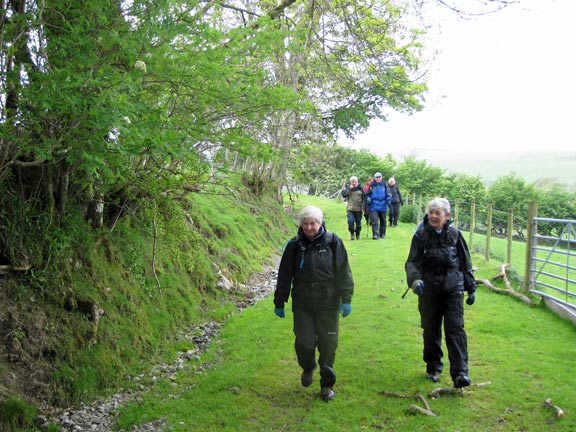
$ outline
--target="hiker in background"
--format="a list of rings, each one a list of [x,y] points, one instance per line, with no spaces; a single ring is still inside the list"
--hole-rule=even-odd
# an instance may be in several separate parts
[[[358,178],[355,176],[351,176],[349,185],[345,185],[340,195],[347,201],[347,214],[348,230],[350,233],[350,240],[360,239],[360,237],[363,209],[364,197],[363,188],[358,183]]]
[[[372,228],[372,238],[376,240],[376,239],[380,238],[384,239],[386,235],[386,224],[387,220],[386,216],[391,198],[387,182],[382,179],[382,175],[380,172],[376,172],[374,176],[374,180],[371,182],[366,196],[366,200],[369,205],[370,213],[370,221]]]
[[[390,202],[389,211],[389,224],[392,228],[397,226],[400,209],[400,206],[403,205],[403,197],[394,177],[390,177],[388,184],[390,193],[392,197]]]
[[[333,389],[337,378],[334,369],[335,354],[338,342],[339,312],[344,318],[351,313],[351,301],[354,289],[354,283],[344,243],[336,234],[326,230],[323,221],[323,213],[318,207],[308,206],[300,211],[298,234],[286,243],[279,266],[276,290],[274,294],[275,314],[281,318],[285,317],[284,305],[292,296],[293,329],[295,336],[295,347],[298,363],[302,369],[301,386],[308,387],[313,383],[315,370],[318,362],[320,377],[321,397],[326,401],[333,399],[335,394]],[[320,354],[316,363],[316,348]]]
[[[364,196],[363,207],[363,213],[367,227],[368,226],[370,225],[370,207],[366,200],[366,196],[368,192],[370,189],[370,185],[373,181],[373,177],[369,176],[367,180],[367,181],[363,187]]]
[[[471,306],[475,301],[476,283],[473,274],[469,251],[466,243],[460,231],[450,223],[450,202],[444,198],[434,198],[427,205],[427,212],[414,234],[405,267],[408,285],[418,297],[418,307],[421,318],[421,326],[423,330],[423,359],[426,364],[427,378],[434,382],[438,382],[443,369],[442,328],[443,324],[450,365],[450,374],[455,388],[461,388],[470,385],[468,365],[467,335],[464,328],[464,308],[463,304],[464,290],[468,293],[466,303]]]

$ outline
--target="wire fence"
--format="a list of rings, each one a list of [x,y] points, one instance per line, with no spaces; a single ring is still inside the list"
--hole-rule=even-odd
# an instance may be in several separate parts
[[[464,234],[468,233],[468,246],[472,252],[484,254],[486,260],[493,259],[509,265],[519,278],[519,289],[539,295],[545,299],[568,308],[576,315],[576,221],[554,219],[538,217],[538,207],[536,203],[528,203],[526,215],[515,215],[512,210],[506,211],[494,209],[489,205],[480,207],[474,203],[460,202],[452,202],[452,212],[453,222]],[[407,199],[407,204],[411,204],[417,208],[416,222],[420,220],[425,212],[426,199],[413,197],[411,201]]]
[[[468,245],[471,251],[483,254],[487,260],[494,259],[512,265],[522,274],[524,273],[526,234],[528,223],[527,215],[521,216],[514,214],[512,210],[504,211],[494,208],[490,205],[482,206],[472,202],[452,201],[452,221],[462,231],[468,234]],[[415,206],[414,223],[421,221],[426,211],[427,198],[414,196],[407,199],[406,204]],[[506,247],[502,248],[502,242],[494,243],[493,238],[505,240]]]

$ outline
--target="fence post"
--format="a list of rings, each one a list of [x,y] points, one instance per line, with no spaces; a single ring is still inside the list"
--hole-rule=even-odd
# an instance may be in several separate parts
[[[418,208],[417,219],[417,223],[418,223],[423,219],[422,210],[422,204],[423,198],[421,194],[419,198]]]
[[[506,261],[510,266],[512,263],[512,255],[513,233],[513,210],[511,207],[508,212],[507,231],[507,261]]]
[[[459,211],[459,203],[460,202],[456,201],[454,206],[454,210],[453,225],[456,227],[458,227]]]
[[[469,240],[468,245],[471,252],[473,249],[473,240],[475,228],[475,201],[472,201],[471,205],[470,216],[470,223]]]
[[[527,293],[530,289],[531,280],[532,255],[533,229],[535,230],[534,220],[538,215],[538,206],[537,202],[529,202],[528,205],[528,216],[526,240],[526,252],[523,290]]]
[[[491,254],[490,247],[491,238],[492,222],[492,204],[488,204],[487,207],[487,215],[486,232],[485,255],[485,260],[489,262]]]

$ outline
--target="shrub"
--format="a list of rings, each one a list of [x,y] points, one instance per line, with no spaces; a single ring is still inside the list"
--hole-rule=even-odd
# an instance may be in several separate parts
[[[401,206],[399,216],[399,221],[405,223],[417,223],[418,209],[417,205],[411,204]]]
[[[14,397],[10,397],[1,403],[0,404],[0,426],[2,426],[2,430],[11,431],[21,430],[21,429],[34,427],[37,414],[37,409],[21,399]]]

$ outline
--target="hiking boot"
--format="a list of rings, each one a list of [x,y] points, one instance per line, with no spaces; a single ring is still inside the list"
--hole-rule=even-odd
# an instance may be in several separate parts
[[[350,235],[350,240],[353,240],[351,241],[355,240],[355,238],[353,234]]]
[[[356,233],[355,237],[356,235],[356,240],[359,240],[360,238],[360,233]]]
[[[314,369],[313,369],[309,371],[303,371],[301,377],[301,383],[303,387],[308,387],[313,383],[314,373]]]
[[[321,397],[322,397],[324,401],[329,401],[333,399],[335,395],[335,394],[332,388],[330,387],[322,387],[321,390]]]
[[[374,235],[371,237],[375,240],[379,239],[378,238],[378,235]]]
[[[469,377],[465,374],[461,373],[454,378],[454,387],[457,388],[462,388],[468,386],[470,386],[471,382]]]
[[[439,381],[440,379],[440,372],[436,371],[432,373],[427,373],[427,375],[426,375],[429,380],[435,383]]]

